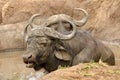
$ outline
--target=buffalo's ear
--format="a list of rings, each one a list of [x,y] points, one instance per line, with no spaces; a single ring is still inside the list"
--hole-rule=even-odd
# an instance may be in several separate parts
[[[72,60],[72,56],[71,58],[70,54],[63,50],[58,50],[60,51],[55,51],[54,53],[57,58],[61,60],[68,61]]]

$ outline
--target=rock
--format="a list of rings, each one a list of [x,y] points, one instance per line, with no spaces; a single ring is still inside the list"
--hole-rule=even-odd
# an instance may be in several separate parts
[[[94,36],[100,39],[111,41],[115,41],[120,40],[120,35],[119,35],[120,33],[119,28],[120,30],[119,26],[120,24],[119,20],[120,22],[120,17],[117,16],[120,16],[120,12],[119,8],[120,10],[120,6],[119,3],[120,5],[120,0],[112,0],[108,1],[100,0],[96,2],[100,3],[99,7],[96,9],[95,8],[96,14],[95,18],[92,19],[92,23],[90,20],[92,26],[91,26],[93,29],[92,34],[93,32]],[[87,27],[91,28],[88,26],[87,26]]]
[[[3,16],[2,14],[3,18],[3,23],[6,24],[20,22],[25,20],[29,20],[27,19],[32,15],[36,13],[40,13],[42,18],[45,17],[46,17],[50,16],[54,14],[63,13],[73,16],[74,8],[79,7],[86,9],[86,8],[81,6],[81,4],[84,2],[80,0],[81,1],[76,0],[72,1],[66,0],[11,0],[6,4],[5,4],[2,10]],[[77,19],[79,15],[79,12],[75,13],[77,14],[74,14]]]
[[[23,40],[23,32],[26,24],[25,23],[25,22],[21,23],[11,24],[4,25],[0,25],[0,51],[7,51],[17,49],[15,50],[22,49],[23,49],[25,44]]]
[[[109,40],[116,40],[120,39],[120,34],[119,29],[120,21],[119,23],[120,17],[119,18],[120,14],[119,10],[120,8],[119,2],[120,4],[120,0],[109,0],[111,1],[103,0],[70,0],[72,1],[66,0],[11,0],[7,3],[6,3],[2,9],[2,13],[3,21],[4,24],[14,23],[23,21],[28,20],[30,16],[36,13],[42,14],[40,18],[43,19],[49,17],[51,15],[60,13],[64,13],[74,17],[76,19],[80,19],[82,14],[80,12],[73,10],[74,8],[79,7],[85,9],[89,14],[89,19],[87,23],[82,29],[85,29],[91,32],[93,35],[94,36],[100,39]]]
[[[3,5],[9,1],[7,0],[0,0],[0,24],[2,21],[2,7],[5,6]]]
[[[37,13],[41,14],[40,20],[36,22],[38,23],[42,23],[45,19],[54,14],[57,14],[62,13],[67,14],[71,16],[76,19],[80,19],[82,15],[80,12],[73,10],[74,8],[79,7],[84,9],[88,12],[89,16],[89,19],[87,23],[84,27],[78,28],[81,29],[85,29],[90,32],[92,33],[92,35],[100,39],[112,41],[116,41],[120,40],[120,33],[119,28],[120,22],[120,4],[119,6],[120,0],[112,0],[108,1],[104,0],[92,0],[94,1],[88,0],[71,0],[73,1],[65,0],[9,0],[2,8],[2,16],[3,24],[15,23],[24,21],[29,19],[31,15]],[[21,45],[23,44],[18,44]],[[42,19],[43,21],[41,21]]]

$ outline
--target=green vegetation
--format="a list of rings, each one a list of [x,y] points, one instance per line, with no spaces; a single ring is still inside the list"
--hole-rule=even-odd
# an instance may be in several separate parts
[[[63,66],[59,65],[58,68],[59,69],[65,69],[71,67],[66,65],[67,66]]]
[[[120,74],[120,69],[116,69],[118,70],[109,70],[106,72],[113,74]]]

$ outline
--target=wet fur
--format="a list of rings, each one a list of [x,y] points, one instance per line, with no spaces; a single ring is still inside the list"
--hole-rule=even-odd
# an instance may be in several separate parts
[[[92,60],[96,62],[97,62],[101,59],[104,63],[105,62],[110,65],[115,65],[115,60],[113,52],[107,47],[98,40],[94,39],[88,32],[84,31],[77,31],[76,35],[70,40],[62,40],[47,38],[51,40],[51,45],[48,47],[50,48],[48,53],[49,54],[47,58],[46,57],[46,62],[43,64],[38,65],[35,67],[36,71],[38,67],[38,70],[40,66],[45,68],[46,70],[50,72],[55,70],[57,69],[59,65],[65,66],[67,65],[71,66],[76,65],[80,63],[87,63],[91,61]],[[72,57],[73,59],[71,61],[67,61],[61,60],[55,57],[54,53],[55,49],[56,51],[57,49],[56,45],[60,45],[63,46],[67,53],[69,53]],[[38,60],[38,63],[40,63],[42,62]],[[40,60],[40,57],[39,58]]]

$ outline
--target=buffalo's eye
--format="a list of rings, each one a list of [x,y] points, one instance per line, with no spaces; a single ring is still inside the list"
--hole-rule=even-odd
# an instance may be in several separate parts
[[[44,46],[42,47],[46,47],[48,45],[46,43],[42,43],[40,44]]]

